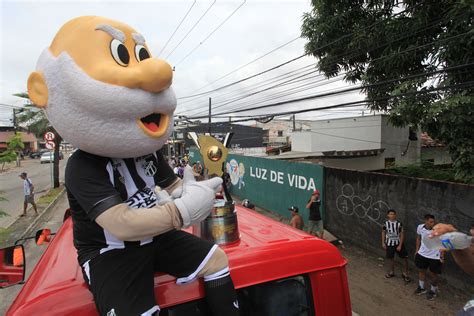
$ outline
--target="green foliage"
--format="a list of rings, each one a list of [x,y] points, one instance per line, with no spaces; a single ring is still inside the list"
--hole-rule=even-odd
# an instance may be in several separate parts
[[[415,0],[400,1],[396,0],[312,0],[313,10],[303,16],[302,36],[308,39],[305,50],[319,59],[318,66],[327,77],[333,77],[344,72],[345,81],[363,83],[370,109],[389,113],[391,123],[397,126],[420,126],[432,137],[446,144],[454,162],[455,178],[470,183],[474,182],[473,136],[474,124],[472,109],[474,101],[474,30],[473,26],[474,6],[473,1],[461,0],[441,0],[437,1]],[[435,74],[430,73],[441,68],[454,67],[462,64],[459,68]],[[406,80],[398,80],[380,84],[380,82],[419,74],[420,76]],[[435,93],[419,93],[437,87],[445,88]]]
[[[15,133],[7,142],[7,149],[13,151],[17,152],[22,150],[24,148],[24,144],[22,141],[21,133],[17,132],[15,132]]]
[[[3,210],[0,206],[0,217],[9,216],[9,214],[3,211]],[[8,200],[4,197],[0,195],[0,203],[1,202],[7,201]],[[0,194],[4,193],[1,191],[0,191]],[[1,232],[0,234],[1,236]]]
[[[56,137],[54,141],[55,143],[53,167],[54,183],[55,188],[59,187],[59,149],[62,138],[56,130],[52,127],[47,118],[44,111],[37,109],[34,104],[30,101],[28,93],[23,92],[14,94],[15,96],[20,97],[26,99],[25,109],[21,111],[16,115],[16,119],[18,123],[23,124],[27,126],[27,131],[33,133],[38,138],[43,138],[43,136],[46,132],[51,131],[55,133]]]
[[[62,187],[58,187],[48,191],[45,195],[42,196],[38,199],[37,204],[48,204],[52,203],[57,196],[61,193],[64,188]]]
[[[21,124],[26,126],[28,132],[32,133],[38,138],[42,138],[44,134],[52,129],[52,128],[46,116],[43,111],[38,109],[30,102],[29,97],[27,93],[18,93],[13,95],[15,96],[25,98],[27,102],[25,105],[25,109],[19,110],[16,115],[17,124]]]
[[[453,168],[447,167],[440,167],[429,164],[423,163],[425,164],[415,164],[404,166],[396,167],[383,170],[387,173],[403,175],[413,177],[430,179],[454,182],[464,182],[456,178],[456,174]]]
[[[17,156],[17,155],[14,151],[7,149],[7,150],[1,153],[0,154],[0,162],[2,165],[2,166],[1,170],[3,171],[5,164],[16,160]]]

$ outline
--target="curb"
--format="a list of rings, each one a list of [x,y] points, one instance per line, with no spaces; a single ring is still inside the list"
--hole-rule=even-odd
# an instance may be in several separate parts
[[[19,237],[18,239],[24,238],[25,236],[29,234],[30,230],[36,225],[46,212],[47,212],[56,205],[59,199],[62,198],[65,193],[66,189],[64,188],[49,205],[41,212],[25,230]]]

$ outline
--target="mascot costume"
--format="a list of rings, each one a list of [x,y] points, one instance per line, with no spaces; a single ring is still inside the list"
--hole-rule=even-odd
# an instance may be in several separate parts
[[[69,159],[65,173],[68,198],[72,211],[74,242],[84,277],[94,298],[97,309],[101,315],[158,315],[159,310],[154,293],[154,272],[161,271],[174,276],[181,285],[203,276],[208,305],[213,315],[239,315],[237,297],[229,272],[227,256],[218,246],[180,230],[204,220],[211,211],[215,194],[223,181],[219,178],[198,182],[194,180],[191,168],[187,167],[182,181],[176,177],[160,152],[173,129],[173,115],[176,105],[176,97],[171,87],[173,71],[166,62],[152,57],[143,36],[128,25],[101,17],[89,16],[72,19],[60,29],[49,48],[45,49],[38,61],[36,70],[28,77],[28,94],[35,105],[44,109],[50,122],[62,137],[78,149]]]

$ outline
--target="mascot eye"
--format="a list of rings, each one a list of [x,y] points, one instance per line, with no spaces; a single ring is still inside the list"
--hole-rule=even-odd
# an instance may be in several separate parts
[[[150,56],[146,48],[142,45],[136,45],[135,48],[135,55],[137,60],[140,61],[141,61],[145,59],[150,58]]]
[[[128,51],[124,44],[119,41],[120,40],[114,39],[113,39],[110,45],[111,53],[113,57],[118,64],[122,66],[127,66],[129,62],[130,58]]]

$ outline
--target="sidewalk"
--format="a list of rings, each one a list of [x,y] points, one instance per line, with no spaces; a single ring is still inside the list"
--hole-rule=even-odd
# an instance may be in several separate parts
[[[9,224],[0,236],[0,248],[5,247],[13,244],[17,240],[32,232],[37,224],[48,219],[50,214],[55,212],[58,203],[62,205],[63,200],[65,199],[67,205],[66,195],[63,187],[63,191],[49,204],[37,204],[38,214],[40,215],[36,216],[30,204],[26,216],[13,218]],[[61,214],[63,214],[68,205],[62,212]]]
[[[11,246],[22,234],[26,236],[33,236],[38,229],[47,228],[54,232],[62,225],[64,213],[69,206],[66,193],[64,193],[59,195],[56,201],[49,208],[45,208],[36,219],[34,223],[30,222],[20,221],[16,222],[11,226],[15,228],[15,233],[12,233],[9,240],[1,244],[0,248]],[[31,240],[25,242],[26,266],[26,279],[27,279],[48,245],[38,246]],[[7,288],[1,289],[0,302],[0,315],[4,315],[6,311],[22,288],[22,285],[15,285]]]

